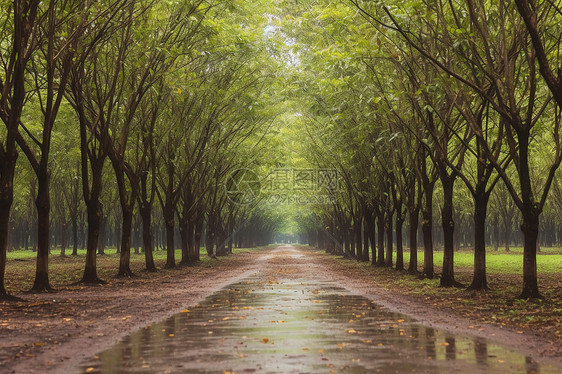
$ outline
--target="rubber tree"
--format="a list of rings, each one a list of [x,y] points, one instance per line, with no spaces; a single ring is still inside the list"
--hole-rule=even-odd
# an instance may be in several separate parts
[[[67,98],[76,112],[80,129],[82,191],[87,213],[87,248],[85,268],[82,281],[86,283],[104,283],[97,277],[96,254],[99,240],[103,211],[101,199],[103,183],[103,169],[109,150],[110,121],[117,110],[113,100],[121,86],[119,70],[125,56],[121,53],[116,56],[108,52],[116,47],[122,38],[115,38],[115,34],[123,36],[131,18],[130,3],[126,1],[118,1],[109,4],[108,10],[101,13],[94,32],[82,41],[82,55],[72,59],[71,73]]]
[[[34,41],[32,35],[37,30],[38,14],[41,1],[31,0],[29,1],[14,1],[1,18],[2,29],[7,31],[2,33],[2,44],[6,46],[2,51],[2,79],[0,83],[0,117],[5,127],[2,135],[0,147],[0,299],[6,299],[11,298],[6,291],[4,284],[10,215],[14,192],[13,187],[17,156],[16,141],[19,135],[18,129],[26,95],[25,85],[26,77],[26,70],[34,51]]]

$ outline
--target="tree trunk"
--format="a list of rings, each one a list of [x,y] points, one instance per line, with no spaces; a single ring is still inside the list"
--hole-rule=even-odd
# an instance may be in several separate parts
[[[362,258],[361,260],[365,262],[369,262],[369,232],[366,226],[363,230],[363,245]],[[366,222],[363,224],[366,225]]]
[[[167,260],[164,268],[176,268],[175,260],[174,227],[174,210],[170,203],[167,202],[163,213],[164,217],[166,234],[166,240]]]
[[[0,187],[0,300],[4,300],[10,298],[4,286],[5,279],[6,255],[8,239],[10,208],[12,203],[13,194],[7,193],[8,186]]]
[[[404,220],[403,216],[397,212],[395,225],[396,239],[396,270],[402,271],[404,270],[403,247],[402,232],[403,228]]]
[[[204,223],[204,218],[202,214],[196,219],[195,225],[194,238],[194,260],[198,262],[200,261],[200,250],[201,244],[202,234]]]
[[[410,259],[408,271],[411,274],[418,274],[417,263],[418,262],[417,255],[417,239],[419,219],[419,208],[417,209],[409,209],[409,241]]]
[[[37,292],[52,291],[49,281],[48,274],[48,263],[50,247],[49,241],[50,233],[50,228],[49,215],[50,209],[49,186],[49,176],[47,171],[41,173],[37,173],[38,189],[35,203],[37,210],[37,245],[38,243],[35,281],[31,290]]]
[[[362,223],[360,219],[357,219],[358,222],[354,222],[355,245],[356,251],[356,257],[359,262],[363,259],[362,246]]]
[[[387,243],[386,248],[386,255],[384,265],[387,267],[393,267],[393,212],[389,210],[386,215],[385,229],[386,231],[386,239]]]
[[[365,213],[365,223],[367,227],[368,236],[371,248],[371,263],[372,265],[376,265],[376,240],[375,223],[374,216],[372,211],[369,211]]]
[[[133,209],[129,207],[122,207],[122,226],[121,235],[120,258],[120,262],[119,266],[118,277],[130,277],[134,275],[130,268],[130,259],[132,223],[133,219]]]
[[[384,214],[381,213],[380,215],[377,215],[377,239],[378,253],[376,265],[381,267],[385,265],[384,241],[385,224],[384,221]]]
[[[181,256],[180,265],[186,265],[190,264],[189,251],[189,241],[188,224],[188,220],[182,217],[179,222],[179,228],[181,244]]]
[[[145,266],[147,271],[153,272],[157,270],[155,265],[153,256],[154,246],[154,233],[151,221],[151,204],[145,203],[141,204],[140,211],[141,218],[142,222],[142,227],[143,245],[145,256]]]
[[[102,214],[102,205],[98,198],[93,198],[86,202],[87,208],[87,215],[88,219],[86,261],[82,282],[87,283],[104,283],[97,277],[97,267],[96,262],[97,250],[100,233],[100,226]]]
[[[521,299],[536,298],[540,298],[542,297],[538,289],[538,280],[536,256],[537,252],[537,240],[539,229],[539,215],[531,210],[530,212],[523,212],[523,221],[521,226],[524,236],[523,270],[523,285],[521,295],[519,296]]]
[[[424,259],[423,274],[425,278],[434,279],[433,251],[432,224],[433,206],[432,208],[433,192],[433,185],[430,190],[424,189],[425,198],[424,207],[422,210],[422,228],[424,247]]]
[[[529,142],[530,136],[528,131],[518,132],[519,144],[519,153],[520,157],[519,164],[519,179],[523,204],[521,229],[524,235],[523,262],[523,285],[520,299],[537,298],[541,298],[538,287],[537,262],[536,263],[537,247],[537,242],[539,231],[539,223],[540,211],[533,195],[529,165]]]
[[[454,278],[454,233],[455,227],[453,217],[453,192],[455,177],[453,176],[442,176],[441,178],[443,189],[443,205],[441,214],[442,218],[443,240],[444,249],[443,258],[443,266],[442,275],[440,281],[440,287],[446,287],[461,286]]]
[[[68,241],[67,234],[68,222],[63,222],[61,225],[61,249],[60,256],[65,258],[66,254],[67,243]],[[62,218],[65,219],[67,218]]]
[[[475,207],[474,212],[474,223],[475,227],[474,238],[474,269],[472,282],[468,289],[469,290],[488,290],[486,270],[486,254],[485,233],[486,229],[485,224],[489,194],[477,188],[476,194],[474,197],[474,203]]]

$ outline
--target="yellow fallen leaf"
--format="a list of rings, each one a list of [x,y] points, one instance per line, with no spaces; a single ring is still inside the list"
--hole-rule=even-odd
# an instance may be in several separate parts
[[[346,332],[350,334],[354,334],[358,332],[357,331],[353,329],[348,329]]]
[[[182,313],[187,313],[191,312],[187,309],[185,309],[180,312]]]
[[[307,347],[301,349],[304,351],[308,351],[309,349],[310,348],[305,348]]]
[[[266,338],[262,338],[262,342],[264,343],[268,343],[269,342],[269,338],[265,337]]]
[[[43,346],[43,343],[39,342],[35,342],[34,345],[35,347],[39,347]]]
[[[319,349],[317,352],[321,354],[322,353],[324,353],[324,350],[323,349]]]
[[[90,367],[86,369],[86,373],[90,373],[94,371],[96,369],[92,367]]]
[[[169,337],[174,337],[175,335],[171,333],[170,335],[169,333]]]

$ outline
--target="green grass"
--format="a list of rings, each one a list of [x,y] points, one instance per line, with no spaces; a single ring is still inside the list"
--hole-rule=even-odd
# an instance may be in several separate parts
[[[36,253],[31,250],[15,250],[7,253],[7,261],[5,279],[5,285],[9,292],[27,290],[31,288],[34,278]],[[86,249],[79,249],[77,257],[70,255],[71,250],[67,250],[65,258],[60,256],[60,249],[52,250],[49,259],[49,274],[50,282],[53,287],[58,288],[77,282],[82,278],[85,262]],[[105,255],[98,255],[96,260],[98,276],[103,280],[110,281],[115,278],[119,265],[119,254],[115,253],[117,249],[108,247],[105,251]],[[132,250],[130,264],[131,270],[137,275],[144,277],[154,277],[159,275],[145,272],[145,253],[136,254]],[[159,270],[158,274],[168,274],[173,275],[174,269],[170,270],[164,269],[167,255],[166,250],[156,250],[154,254],[154,262]],[[224,256],[217,259],[209,258],[203,246],[200,250],[200,267],[213,267],[228,261]],[[233,253],[252,252],[263,250],[264,246],[255,248],[249,248],[233,249]],[[175,254],[176,264],[181,260],[181,249],[176,249]]]
[[[516,250],[508,252],[497,251],[488,251],[486,257],[486,264],[488,273],[497,273],[522,275],[523,257],[522,248],[520,251]],[[562,252],[561,248],[554,248],[552,249],[545,249],[537,255],[537,268],[539,273],[558,273],[562,268],[562,254],[553,254]],[[462,250],[454,253],[454,259],[455,269],[472,269],[474,264],[474,255],[472,251]],[[443,261],[443,251],[434,252],[434,266],[441,266]],[[418,266],[423,267],[424,255],[422,251],[418,251]],[[404,252],[404,260],[406,264],[409,263],[409,252]],[[396,260],[396,254],[394,253],[394,263]]]

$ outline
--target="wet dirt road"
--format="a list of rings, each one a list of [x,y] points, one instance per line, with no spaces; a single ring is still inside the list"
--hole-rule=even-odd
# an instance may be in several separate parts
[[[538,364],[531,359],[492,343],[481,337],[453,334],[419,324],[404,315],[391,312],[372,301],[338,286],[336,282],[315,274],[305,256],[294,247],[283,246],[260,258],[260,270],[242,281],[230,285],[201,302],[164,321],[148,326],[125,338],[119,343],[84,362],[77,372],[98,373],[365,373],[379,372],[384,373],[559,373],[561,368]]]

